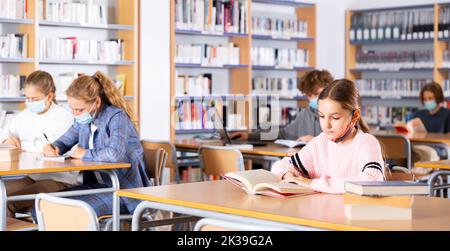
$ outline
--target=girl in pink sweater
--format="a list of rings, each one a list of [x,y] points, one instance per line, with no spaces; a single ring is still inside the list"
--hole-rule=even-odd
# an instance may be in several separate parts
[[[324,89],[319,96],[319,102],[318,111],[322,133],[311,141],[300,151],[291,157],[284,158],[273,165],[272,172],[276,173],[286,182],[295,181],[316,191],[328,193],[344,193],[344,182],[349,181],[382,181],[384,177],[384,162],[380,145],[376,138],[369,133],[369,128],[362,118],[358,102],[359,94],[353,82],[345,79],[335,81]]]

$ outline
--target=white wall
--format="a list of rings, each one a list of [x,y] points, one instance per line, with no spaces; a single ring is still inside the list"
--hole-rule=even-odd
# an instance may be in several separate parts
[[[315,0],[316,6],[316,26],[317,38],[316,42],[317,48],[317,67],[320,69],[327,69],[336,78],[343,78],[345,75],[345,11],[350,8],[357,0]]]
[[[170,54],[170,1],[157,1],[141,0],[141,41],[140,83],[141,87],[140,92],[140,118],[141,138],[145,138],[157,140],[170,140],[170,134],[170,62],[169,58]]]

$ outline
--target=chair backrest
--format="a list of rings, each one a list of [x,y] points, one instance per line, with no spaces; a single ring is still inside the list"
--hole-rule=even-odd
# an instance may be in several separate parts
[[[287,229],[276,227],[261,225],[256,225],[254,224],[234,222],[208,218],[205,218],[198,221],[194,227],[194,231],[285,231],[289,229]]]
[[[402,135],[375,134],[376,139],[377,138],[381,145],[384,157],[387,163],[400,166],[403,166],[410,170],[411,170],[411,144],[408,138]]]
[[[171,172],[171,177],[174,177],[176,182],[179,183],[180,181],[180,176],[178,167],[177,162],[177,154],[175,146],[171,143],[166,141],[156,141],[145,139],[141,141],[142,144],[144,149],[157,149],[162,148],[166,151],[168,155],[167,160],[165,167],[166,167],[170,168]]]
[[[99,231],[99,226],[96,213],[90,205],[83,201],[57,197],[46,194],[39,194],[36,198],[35,205],[39,229],[41,231]]]
[[[208,175],[219,176],[226,174],[228,172],[245,171],[243,157],[240,151],[230,147],[212,146],[201,146],[199,150],[200,166],[204,174]]]
[[[166,151],[162,148],[156,149],[150,149],[144,148],[144,159],[148,173],[149,177],[153,179],[154,183],[154,185],[158,186],[162,184],[162,172],[167,159],[167,155]]]

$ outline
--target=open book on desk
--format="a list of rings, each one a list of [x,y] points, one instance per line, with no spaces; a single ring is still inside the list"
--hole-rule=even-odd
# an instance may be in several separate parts
[[[307,143],[308,142],[301,141],[287,140],[279,139],[274,142],[274,143],[278,144],[291,148],[293,148],[301,146],[305,146]]]
[[[237,172],[231,172],[224,175],[224,178],[239,187],[251,194],[256,194],[282,198],[296,196],[305,195],[315,193],[312,189],[302,186],[298,184],[281,182],[281,179],[275,174],[263,169],[256,169],[258,170],[253,170]]]

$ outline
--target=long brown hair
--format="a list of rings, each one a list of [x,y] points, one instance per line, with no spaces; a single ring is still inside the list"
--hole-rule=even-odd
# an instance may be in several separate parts
[[[341,80],[336,80],[330,85],[326,86],[319,96],[319,100],[330,99],[339,103],[340,103],[343,108],[353,113],[355,111],[360,109],[359,103],[360,97],[358,90],[353,82],[347,79],[339,79]],[[366,124],[361,115],[356,124],[356,128],[361,129],[363,132],[368,133],[370,132],[369,126]]]
[[[94,75],[90,76],[86,75],[81,76],[74,80],[66,92],[67,96],[82,100],[88,103],[94,103],[99,96],[103,105],[113,105],[125,111],[128,116],[133,123],[136,128],[136,122],[134,114],[132,110],[126,102],[124,98],[117,88],[114,84],[113,81],[100,71],[97,71]]]
[[[51,93],[55,94],[54,95],[52,102],[57,104],[56,99],[56,87],[53,79],[51,75],[47,72],[37,70],[39,71],[35,71],[28,76],[25,81],[24,86],[33,86],[38,88],[40,92],[47,96]]]

